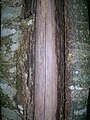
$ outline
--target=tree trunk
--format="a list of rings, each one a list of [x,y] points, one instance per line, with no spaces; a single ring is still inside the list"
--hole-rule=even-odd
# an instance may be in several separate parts
[[[90,26],[89,24],[90,20],[90,13],[89,15],[89,23],[88,21],[88,14],[90,10],[90,4],[89,0],[37,0],[37,7],[36,4],[36,0],[21,0],[15,1],[11,0],[3,0],[1,3],[1,38],[2,45],[0,49],[0,84],[1,106],[1,111],[2,119],[4,120],[8,119],[9,120],[13,119],[14,120],[86,120],[86,110],[87,112],[87,119],[89,119],[90,114],[90,91],[88,96],[88,91],[90,87],[90,30],[89,32]],[[87,97],[88,99],[88,105],[87,102]]]

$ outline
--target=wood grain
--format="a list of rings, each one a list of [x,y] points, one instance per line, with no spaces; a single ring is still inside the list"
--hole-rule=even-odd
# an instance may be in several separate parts
[[[36,22],[36,63],[35,80],[35,120],[56,120],[56,116],[57,102],[57,66],[56,62],[55,45],[55,11],[54,0],[44,0],[42,1],[38,0],[37,5]]]

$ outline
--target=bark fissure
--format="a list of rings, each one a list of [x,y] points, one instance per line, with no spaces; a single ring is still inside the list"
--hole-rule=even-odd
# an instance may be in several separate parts
[[[46,68],[45,70],[45,85],[44,98],[44,120],[45,120],[45,105],[46,97],[45,99],[46,93]],[[45,12],[45,69],[46,67],[46,10]],[[45,9],[46,7],[46,0],[45,2]]]
[[[57,120],[64,120],[65,118],[65,98],[66,100],[65,95],[66,97],[65,92],[65,86],[66,88],[65,83],[65,24],[64,20],[65,22],[64,18],[65,20],[64,16],[65,18],[64,13],[64,1],[62,0],[57,0],[55,1],[56,9],[56,17],[55,15],[56,21],[56,51],[57,57],[58,73],[58,78],[57,83],[58,81],[57,88]]]

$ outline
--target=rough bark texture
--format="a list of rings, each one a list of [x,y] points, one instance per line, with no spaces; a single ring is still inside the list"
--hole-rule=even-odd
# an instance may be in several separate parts
[[[66,61],[65,59],[66,65],[66,72],[65,74],[67,83],[66,84],[66,104],[65,109],[67,109],[66,117],[67,119],[65,120],[85,120],[86,118],[87,101],[88,97],[88,92],[90,85],[90,36],[89,31],[88,16],[87,1],[85,0],[65,0],[65,43],[66,41],[65,51]],[[71,101],[69,100],[70,98],[71,100]],[[71,103],[71,107],[70,105]]]
[[[1,111],[2,119],[4,120],[8,119],[9,120],[23,120],[21,119],[28,120],[32,120],[33,118],[33,111],[34,107],[33,98],[34,92],[33,94],[34,86],[34,66],[35,60],[34,56],[35,40],[33,36],[34,36],[34,19],[35,19],[33,14],[26,17],[24,15],[26,14],[27,16],[28,12],[29,8],[28,6],[27,10],[24,9],[23,13],[24,11],[23,18],[22,15],[22,0],[14,0],[16,1],[10,0],[12,1],[6,0],[2,0],[1,5],[2,6],[1,11],[1,38],[2,46],[0,46],[1,47],[0,56],[0,83]],[[25,8],[27,7],[27,4],[25,4]],[[30,0],[29,3],[34,1]],[[29,7],[31,5],[29,4],[28,4]]]
[[[30,28],[29,28],[28,32],[27,36],[28,34],[27,41],[28,41],[27,44],[28,44],[27,51],[27,61],[25,63],[25,70],[27,73],[27,79],[25,84],[23,85],[26,86],[25,91],[26,97],[25,100],[26,98],[26,103],[24,105],[24,109],[25,107],[24,112],[24,120],[33,120],[34,115],[33,111],[34,113],[34,81],[35,77],[34,79],[35,75],[35,42],[34,35],[35,37],[34,32],[34,28],[32,27]]]
[[[86,0],[37,0],[37,8],[34,0],[2,0],[1,5],[1,39],[2,45],[0,49],[0,87],[1,111],[2,119],[4,120],[8,119],[9,120],[55,120],[85,120],[86,116],[86,107],[88,107],[87,112],[87,119],[89,120],[90,112],[90,92],[88,97],[88,91],[90,87],[90,35],[88,25],[88,12],[89,14],[89,23],[90,21],[90,0],[88,0],[88,10]],[[35,27],[34,20],[36,19],[36,25]],[[36,10],[36,18],[34,18]],[[88,99],[88,106],[87,103],[87,97]],[[34,30],[36,26],[36,31]],[[36,42],[35,39],[35,35],[36,37]]]
[[[36,23],[36,62],[35,87],[35,120],[56,120],[56,116],[57,100],[57,66],[56,62],[55,45],[55,11],[54,0],[45,0],[41,1],[39,0],[37,3]]]
[[[27,19],[30,15],[35,14],[36,4],[36,0],[22,0],[23,5],[22,10],[22,17],[26,19],[26,17]]]

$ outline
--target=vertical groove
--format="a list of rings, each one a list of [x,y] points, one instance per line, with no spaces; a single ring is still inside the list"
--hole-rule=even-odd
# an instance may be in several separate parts
[[[45,106],[46,102],[45,104],[46,98],[45,99],[46,93],[46,10],[45,13],[45,86],[44,99],[44,120],[45,120],[45,113],[46,115],[45,110]],[[46,7],[46,0],[45,1],[45,9]]]
[[[65,74],[66,67],[65,64],[65,33],[66,35],[65,30],[65,1],[63,0],[63,11],[64,15],[63,13],[64,26],[64,112],[63,110],[64,118],[62,119],[66,120],[65,115],[66,110],[65,112],[66,99],[66,88],[65,81],[66,83]]]
[[[64,0],[57,0],[55,1],[56,11],[56,52],[57,56],[58,72],[58,78],[57,82],[58,80],[57,91],[57,120],[65,120],[65,102],[66,96],[65,91],[66,93],[65,82],[65,20],[64,5]]]

